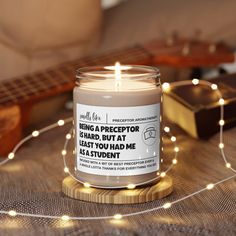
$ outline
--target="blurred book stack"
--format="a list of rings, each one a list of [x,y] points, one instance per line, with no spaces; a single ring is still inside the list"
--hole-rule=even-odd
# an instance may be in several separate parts
[[[192,136],[196,138],[206,138],[218,132],[219,130],[220,111],[219,98],[216,91],[212,90],[210,87],[200,84],[197,86],[193,85],[173,86],[172,85],[170,91],[164,95],[164,112],[166,117],[172,122],[177,124],[188,133]],[[232,127],[236,125],[236,74],[232,74],[228,75],[224,75],[210,80],[211,83],[217,84],[220,90],[225,101],[224,110],[224,118],[225,122],[224,129]]]

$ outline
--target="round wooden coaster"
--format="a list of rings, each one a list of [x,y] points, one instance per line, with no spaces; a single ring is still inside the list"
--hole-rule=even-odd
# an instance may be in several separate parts
[[[74,180],[71,176],[64,178],[62,185],[62,189],[63,193],[72,198],[85,201],[92,202],[100,203],[119,204],[129,204],[142,203],[151,201],[163,198],[170,194],[173,190],[173,186],[172,179],[168,176],[161,178],[159,182],[153,185],[137,188],[131,190],[127,189],[113,189],[115,190],[107,189],[100,189],[89,187],[90,188],[85,187],[80,183]]]

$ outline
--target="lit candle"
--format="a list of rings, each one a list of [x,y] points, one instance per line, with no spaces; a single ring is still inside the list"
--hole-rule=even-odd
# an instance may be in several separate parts
[[[99,67],[89,67],[78,70],[77,79],[77,85],[74,89],[74,108],[75,130],[76,160],[76,177],[81,181],[100,187],[107,187],[134,186],[155,178],[160,166],[160,150],[161,102],[162,94],[159,79],[159,71],[155,68],[143,66],[123,66],[116,62],[115,66]]]

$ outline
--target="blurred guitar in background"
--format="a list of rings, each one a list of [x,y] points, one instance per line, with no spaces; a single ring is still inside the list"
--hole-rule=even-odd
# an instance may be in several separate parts
[[[122,64],[138,64],[158,66],[165,65],[165,66],[190,68],[203,67],[213,67],[223,63],[229,63],[234,61],[234,55],[232,49],[221,43],[214,43],[191,40],[183,39],[178,39],[174,40],[170,39],[165,41],[156,40],[142,45],[137,45],[133,47],[100,55],[91,56],[66,63],[60,65],[41,72],[23,76],[9,80],[0,82],[0,155],[5,155],[9,153],[22,136],[23,128],[29,124],[29,119],[31,110],[34,105],[41,101],[73,90],[75,79],[75,71],[80,67],[100,65],[111,65],[118,61]]]

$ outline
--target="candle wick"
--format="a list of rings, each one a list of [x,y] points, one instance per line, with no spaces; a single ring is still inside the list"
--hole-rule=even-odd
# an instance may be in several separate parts
[[[120,80],[116,80],[115,85],[115,90],[118,91],[120,90],[120,86],[121,82]]]
[[[115,65],[115,78],[116,82],[115,80],[115,85],[116,91],[119,91],[121,82],[121,66],[119,62],[116,62]]]
[[[119,62],[116,62],[115,65],[115,79],[117,80],[121,80],[121,66]]]

